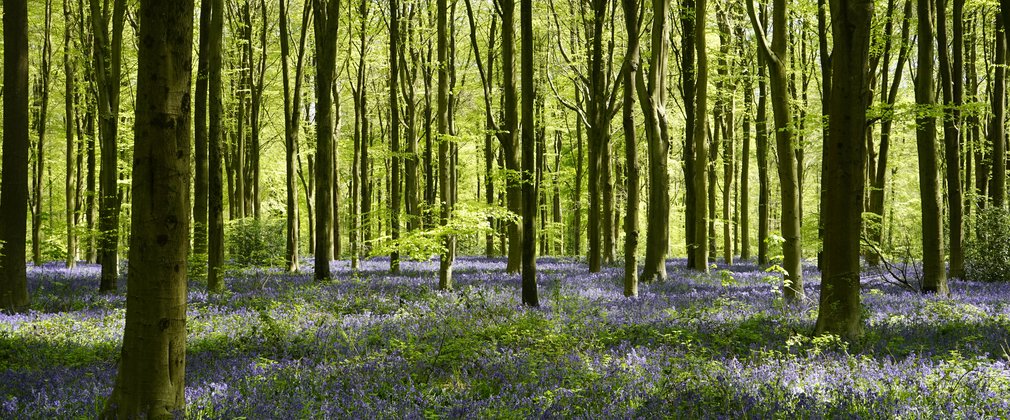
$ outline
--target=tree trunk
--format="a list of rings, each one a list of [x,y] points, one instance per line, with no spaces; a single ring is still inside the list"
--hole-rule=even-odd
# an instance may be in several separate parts
[[[27,311],[29,304],[26,275],[25,241],[27,226],[29,133],[28,42],[27,2],[23,0],[3,0],[4,61],[3,102],[3,121],[2,186],[0,190],[0,213],[4,221],[0,226],[0,240],[3,244],[3,251],[0,255],[0,311],[10,313]]]
[[[137,95],[145,99],[145,106],[137,107],[132,183],[132,232],[130,238],[126,324],[116,383],[102,417],[113,418],[158,418],[181,416],[185,408],[184,386],[186,342],[187,252],[189,248],[189,223],[190,118],[189,112],[193,23],[193,0],[167,2],[146,0],[141,2],[139,16],[140,22]]]
[[[535,147],[534,98],[534,61],[532,20],[533,22],[532,0],[522,0],[520,5],[522,44],[521,48],[522,96],[522,207],[522,301],[525,305],[533,307],[539,306],[537,287],[536,258],[536,228],[535,221],[537,206],[537,188],[534,177],[535,169]]]
[[[318,281],[328,280],[330,276],[330,258],[333,240],[340,240],[332,237],[333,209],[332,205],[333,149],[334,124],[333,99],[334,73],[336,64],[336,40],[338,29],[340,0],[313,0],[316,64],[316,120],[317,154],[315,172],[315,245],[314,278]]]
[[[685,116],[684,140],[683,145],[682,162],[684,177],[685,199],[685,248],[687,255],[687,267],[696,267],[695,258],[695,244],[696,208],[697,195],[695,189],[695,170],[694,161],[696,152],[694,136],[695,130],[695,91],[696,87],[695,74],[695,29],[694,16],[689,13],[681,13],[681,93]],[[695,6],[695,0],[682,0],[681,9],[685,11],[693,10]]]
[[[862,137],[865,133],[868,84],[867,75],[873,0],[833,0],[831,5],[833,45],[831,93],[829,111],[830,131],[825,153],[825,173],[832,175],[822,179],[825,201],[822,205],[824,231],[823,276],[815,334],[836,334],[847,340],[857,340],[862,334],[860,291],[860,264],[859,260],[862,208],[865,144]]]
[[[64,92],[65,100],[65,108],[64,121],[66,144],[66,162],[65,189],[66,205],[67,245],[66,269],[75,269],[78,256],[78,249],[76,231],[77,227],[77,215],[79,203],[77,195],[79,182],[75,182],[75,172],[79,166],[80,154],[75,157],[76,144],[74,136],[75,77],[74,62],[71,56],[71,29],[69,23],[64,26],[64,51],[63,58],[64,64],[65,86]],[[63,13],[68,23],[73,15],[70,8],[70,0],[63,0]]]
[[[498,136],[503,149],[505,165],[509,174],[506,178],[506,190],[508,209],[519,217],[523,214],[522,197],[522,189],[518,177],[521,171],[519,156],[519,126],[515,111],[519,109],[514,72],[515,40],[514,18],[515,0],[502,0],[500,5],[502,18],[502,58],[504,111],[504,132]],[[510,273],[520,273],[522,266],[523,249],[522,244],[523,233],[521,223],[512,220],[508,225],[508,261],[506,271]]]
[[[770,46],[765,38],[763,26],[758,21],[752,2],[747,4],[753,27],[757,33],[760,44],[770,75],[774,116],[776,144],[781,192],[781,228],[784,239],[783,248],[783,266],[785,273],[783,288],[783,295],[787,302],[798,302],[803,300],[804,294],[801,260],[802,254],[802,241],[800,223],[798,164],[795,159],[795,144],[790,126],[792,119],[789,101],[787,71],[786,65],[788,61],[787,50],[788,43],[786,21],[787,12],[785,0],[775,0],[773,7],[773,39]]]
[[[637,35],[640,31],[639,4],[637,0],[622,0],[626,31],[630,34],[624,64],[623,109],[622,118],[625,140],[625,159],[628,170],[626,175],[627,203],[625,222],[625,237],[624,296],[629,297],[638,297],[638,275],[637,260],[638,232],[639,172],[634,116],[635,94],[635,81],[640,65],[639,37]],[[666,1],[656,1],[653,6],[662,13],[655,16],[664,16],[661,22],[665,22],[665,10]],[[658,36],[664,36],[665,25],[662,25]]]
[[[46,169],[45,164],[45,142],[46,126],[48,118],[49,91],[51,68],[51,14],[52,7],[51,0],[46,0],[44,6],[45,13],[44,18],[43,45],[40,57],[39,74],[35,81],[33,112],[33,128],[37,136],[37,141],[34,145],[34,150],[31,202],[32,226],[32,256],[33,264],[39,267],[42,263],[41,242],[43,181]]]
[[[115,0],[113,3],[111,35],[103,16],[108,16],[107,10],[103,11],[98,0],[90,0],[92,24],[94,35],[94,66],[98,96],[100,148],[102,157],[100,183],[98,258],[102,266],[100,292],[113,292],[117,289],[118,268],[119,218],[121,199],[118,189],[119,174],[117,141],[120,92],[121,53],[122,37],[126,5],[124,0]],[[104,8],[109,7],[106,1]]]
[[[301,89],[303,78],[303,62],[311,7],[303,6],[299,43],[296,59],[293,93],[290,85],[289,64],[290,52],[286,0],[279,0],[279,18],[285,113],[285,167],[286,213],[286,262],[288,272],[297,272],[299,267],[300,220],[296,178],[297,166],[298,137],[300,130]]]
[[[695,219],[694,264],[691,268],[698,271],[708,272],[708,244],[707,218],[708,212],[707,203],[709,199],[707,187],[708,168],[707,119],[707,86],[708,82],[706,26],[706,21],[705,17],[707,0],[696,0],[695,15],[695,46],[697,59],[696,78],[696,87],[694,121],[694,184],[695,192],[694,215]]]
[[[669,28],[666,18],[669,1],[656,1],[653,5],[654,18],[652,31],[650,64],[647,81],[645,71],[635,72],[637,94],[645,120],[645,131],[648,143],[649,171],[648,228],[646,239],[646,256],[643,269],[642,278],[644,282],[663,281],[667,278],[665,262],[667,251],[669,247],[669,186],[668,157],[670,146],[670,141],[666,111],[667,51],[666,41]],[[699,17],[703,19],[704,0],[700,2]],[[629,197],[629,204],[639,202]],[[630,94],[626,92],[625,99],[629,98]],[[629,169],[634,162],[629,160]],[[630,217],[626,223],[630,223]]]
[[[210,13],[208,40],[208,113],[208,221],[207,290],[213,293],[224,291],[223,271],[224,257],[224,180],[222,175],[224,154],[226,150],[223,141],[223,129],[222,125],[225,115],[223,104],[222,65],[223,58],[222,54],[224,10],[224,0],[211,0],[209,11],[201,9],[201,13]]]
[[[193,242],[192,255],[197,256],[207,255],[209,198],[208,133],[208,95],[210,28],[212,0],[201,0],[200,4],[199,37],[198,46],[197,75],[195,83],[193,120],[194,124],[194,173],[193,188],[194,192],[193,223]],[[204,268],[199,265],[193,268]]]
[[[918,157],[918,164],[922,218],[923,246],[923,290],[944,296],[949,293],[946,278],[944,256],[944,245],[939,175],[938,171],[935,118],[927,113],[918,113],[916,120],[916,146]],[[934,105],[933,68],[934,53],[932,40],[934,35],[933,27],[934,11],[932,0],[917,0],[918,30],[918,65],[915,83],[916,93],[916,104],[922,108],[929,108]],[[1000,135],[995,143],[1001,148],[1004,139]],[[1003,97],[997,85],[994,95],[999,98]],[[1003,159],[995,159],[996,169]],[[997,183],[997,190],[1001,189]]]
[[[750,185],[749,175],[750,171],[751,137],[751,121],[753,109],[753,81],[750,76],[751,68],[749,62],[744,68],[744,114],[742,124],[743,131],[740,180],[739,187],[739,222],[740,232],[739,236],[740,242],[740,258],[745,261],[751,259],[750,228],[750,195],[749,191]]]
[[[386,179],[390,183],[389,194],[391,207],[389,221],[392,241],[394,246],[390,256],[390,270],[392,274],[400,274],[398,243],[400,236],[400,226],[399,219],[401,208],[400,179],[400,131],[400,124],[398,98],[397,90],[398,86],[399,66],[398,60],[399,52],[399,21],[400,7],[397,0],[390,0],[389,47],[389,95],[390,133],[391,173]]]
[[[440,214],[440,224],[443,229],[447,229],[453,206],[454,197],[452,193],[449,150],[451,141],[449,130],[449,71],[448,67],[449,53],[448,26],[447,19],[448,9],[447,0],[437,0],[438,62],[443,64],[438,67],[437,105],[438,155]],[[453,274],[452,269],[455,251],[455,236],[446,232],[443,245],[444,249],[440,257],[439,272],[439,290],[451,290],[453,286]]]
[[[946,8],[947,0],[936,0],[937,14],[936,38],[939,52],[939,70],[944,106],[943,126],[948,215],[949,219],[950,276],[956,278],[964,278],[963,231],[963,202],[961,186],[961,166],[960,159],[961,145],[959,127],[961,123],[960,110],[963,92],[961,29],[962,23],[963,0],[954,0],[952,21],[953,25],[953,44],[949,53],[947,49],[947,15]]]

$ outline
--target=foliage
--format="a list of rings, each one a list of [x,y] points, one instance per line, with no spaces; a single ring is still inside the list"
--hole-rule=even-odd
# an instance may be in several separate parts
[[[991,282],[999,281],[1004,282],[1010,280],[1010,225],[1010,213],[1003,209],[993,206],[989,206],[978,213],[976,222],[973,230],[974,234],[967,242],[965,248],[965,274],[968,280]]]
[[[238,266],[245,267],[257,265],[278,266],[283,264],[285,253],[285,242],[280,239],[285,237],[285,220],[281,218],[267,218],[263,219],[245,218],[226,222],[226,229],[225,236],[231,261]]]

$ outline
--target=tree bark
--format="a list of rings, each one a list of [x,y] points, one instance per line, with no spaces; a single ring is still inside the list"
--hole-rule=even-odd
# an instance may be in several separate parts
[[[52,54],[51,41],[51,25],[52,7],[51,0],[46,0],[44,4],[44,16],[43,45],[40,54],[39,73],[35,81],[35,100],[33,106],[33,127],[38,140],[34,143],[33,158],[33,168],[31,200],[32,229],[32,260],[34,265],[38,266],[42,265],[41,230],[42,226],[43,192],[44,175],[46,170],[45,161],[45,147],[46,127],[48,118],[49,93],[51,70],[51,58]]]
[[[706,26],[706,7],[707,0],[696,0],[695,13],[695,45],[697,60],[696,75],[696,86],[694,121],[694,178],[695,198],[694,209],[695,225],[694,229],[695,237],[693,253],[694,259],[692,269],[699,271],[708,272],[708,241],[707,220],[708,211],[707,204],[709,200],[707,186],[708,169],[707,118],[707,86],[708,82]]]
[[[637,250],[639,233],[638,229],[639,181],[639,170],[634,116],[635,94],[635,79],[639,70],[640,60],[639,34],[641,25],[638,0],[622,0],[626,30],[629,37],[624,64],[623,109],[622,118],[625,140],[625,157],[627,168],[626,182],[627,196],[627,205],[625,221],[625,237],[624,296],[629,297],[638,297],[638,283]],[[656,1],[653,6],[664,13],[663,5],[669,3],[665,1]]]
[[[393,246],[390,257],[390,273],[395,274],[400,274],[400,258],[398,249],[400,234],[400,224],[399,220],[401,209],[400,178],[400,166],[402,158],[398,155],[400,151],[400,124],[398,98],[397,94],[399,71],[399,21],[400,7],[397,0],[390,0],[389,45],[389,96],[390,132],[391,174],[386,178],[390,184],[389,192],[390,212],[389,224]]]
[[[79,204],[78,189],[79,182],[75,182],[75,171],[79,172],[79,167],[80,153],[75,157],[77,146],[74,135],[74,112],[76,91],[75,63],[71,55],[72,49],[70,19],[74,16],[71,10],[70,0],[63,0],[63,10],[65,18],[64,37],[64,52],[63,56],[65,81],[64,97],[65,95],[64,121],[66,144],[66,163],[65,188],[66,206],[67,244],[66,269],[74,269],[78,258],[77,229],[77,216]]]
[[[197,73],[195,84],[193,121],[194,125],[194,173],[193,188],[194,192],[193,223],[193,241],[192,254],[198,256],[207,254],[208,238],[209,189],[208,142],[208,104],[210,25],[212,6],[212,0],[200,0],[200,10]]]
[[[209,292],[216,293],[224,290],[223,272],[224,256],[224,202],[223,155],[226,150],[224,145],[222,122],[224,118],[222,74],[222,55],[224,8],[224,0],[211,0],[209,10],[200,10],[210,14],[208,41],[208,110],[209,114],[208,133],[208,223],[207,287]]]
[[[316,145],[315,190],[315,245],[314,278],[318,281],[328,280],[330,276],[330,259],[333,241],[340,239],[332,237],[333,209],[332,204],[333,150],[334,122],[333,101],[334,73],[336,69],[336,42],[339,19],[340,0],[313,0],[313,8],[315,36],[316,80]]]
[[[452,193],[449,150],[451,141],[449,130],[449,54],[448,25],[447,21],[448,7],[447,0],[437,0],[438,66],[437,108],[438,154],[439,183],[438,188],[440,203],[440,224],[442,228],[448,230],[448,225],[453,207],[454,198]],[[453,262],[455,255],[455,236],[448,232],[444,232],[443,249],[440,259],[439,270],[439,290],[451,290],[453,286]]]
[[[695,142],[694,138],[695,128],[695,91],[696,87],[695,74],[695,26],[694,17],[691,13],[683,12],[681,18],[681,93],[685,116],[685,121],[682,164],[684,177],[685,199],[685,248],[687,255],[687,267],[696,267],[694,249],[696,236],[695,229],[697,216],[695,211],[697,196],[695,189]],[[695,8],[695,0],[682,0],[681,10],[688,11]]]
[[[130,239],[126,324],[116,384],[102,415],[109,418],[162,418],[181,415],[185,408],[184,386],[186,342],[187,253],[189,246],[190,95],[193,23],[193,0],[167,2],[145,0],[140,5],[140,22],[137,95],[146,99],[136,110],[135,137],[132,183],[132,231]]]
[[[920,108],[916,120],[916,146],[918,158],[923,240],[923,290],[943,296],[949,293],[946,278],[944,256],[944,245],[942,217],[942,206],[938,171],[935,118],[929,114],[935,104],[934,95],[933,62],[934,58],[933,41],[934,32],[933,28],[934,8],[931,0],[917,0],[918,30],[918,64],[915,83],[916,93],[916,104]],[[995,144],[1002,145],[1004,140],[1001,135]],[[994,90],[994,95],[999,95],[999,90]]]
[[[936,38],[939,52],[939,70],[944,106],[944,117],[943,121],[945,166],[950,255],[950,277],[962,278],[964,274],[963,234],[963,205],[960,156],[961,152],[960,129],[961,120],[960,113],[963,92],[961,31],[963,6],[963,0],[954,0],[951,21],[953,25],[953,34],[954,42],[949,52],[947,48],[947,14],[946,10],[947,0],[936,0],[937,14]]]
[[[298,272],[299,266],[300,221],[296,176],[298,170],[297,165],[298,138],[301,120],[301,90],[303,78],[303,64],[310,12],[309,4],[303,6],[300,34],[294,74],[294,86],[292,90],[289,72],[290,58],[289,34],[287,15],[287,0],[279,0],[279,18],[285,113],[285,167],[286,213],[286,263],[288,272]]]
[[[4,61],[3,100],[3,138],[2,171],[0,191],[0,213],[4,221],[0,226],[0,240],[3,251],[0,255],[0,311],[10,313],[27,311],[29,304],[26,276],[25,240],[27,227],[29,132],[28,43],[28,23],[27,2],[23,0],[3,0]]]
[[[825,201],[822,205],[824,231],[823,276],[815,334],[836,334],[847,340],[857,340],[862,334],[860,291],[860,264],[859,259],[865,165],[865,141],[866,110],[869,100],[868,61],[873,5],[873,0],[831,0],[833,46],[831,93],[829,111],[829,141],[825,142],[825,173],[832,175],[822,179]]]
[[[118,185],[119,178],[117,141],[120,94],[121,53],[122,37],[126,5],[124,0],[114,0],[113,5],[111,34],[103,16],[108,16],[108,10],[103,11],[98,0],[90,0],[92,26],[94,34],[94,65],[98,95],[100,149],[102,157],[100,180],[98,259],[102,266],[100,292],[113,292],[117,289],[118,268],[119,218],[121,202]],[[107,1],[104,7],[108,7]]]
[[[748,3],[748,11],[770,74],[774,115],[776,144],[781,192],[781,228],[784,239],[783,248],[783,266],[785,273],[783,288],[783,295],[787,302],[798,302],[803,300],[804,294],[801,260],[802,254],[802,241],[800,225],[800,205],[798,167],[795,157],[795,144],[793,136],[793,130],[790,126],[792,120],[789,102],[787,71],[787,12],[785,0],[775,0],[773,7],[773,38],[770,46],[765,38],[763,27],[758,20],[752,3]]]
[[[532,0],[521,0],[520,5],[522,43],[521,48],[522,98],[522,205],[523,210],[522,217],[522,301],[525,305],[533,307],[539,306],[536,265],[536,227],[535,222],[537,206],[537,187],[534,176],[536,169],[535,155],[536,151],[534,115],[534,68]]]
[[[521,172],[519,156],[519,126],[516,114],[519,107],[515,83],[514,65],[515,55],[515,30],[514,22],[515,0],[501,0],[500,5],[502,20],[502,60],[504,108],[504,131],[499,137],[502,147],[506,169],[509,173],[506,177],[506,191],[508,207],[511,212],[520,218],[523,212],[522,201],[522,190],[520,181]],[[522,224],[516,221],[509,221],[508,226],[508,259],[506,271],[510,273],[521,273],[523,252],[522,241],[523,234]]]

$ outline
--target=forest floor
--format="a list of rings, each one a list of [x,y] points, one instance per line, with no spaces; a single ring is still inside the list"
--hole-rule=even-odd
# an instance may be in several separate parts
[[[231,270],[224,295],[208,295],[203,284],[190,282],[186,392],[188,418],[408,418],[431,417],[502,418],[708,418],[862,417],[867,418],[997,418],[1010,416],[1010,285],[953,281],[951,298],[925,297],[873,278],[864,280],[866,338],[858,343],[845,343],[835,338],[807,338],[815,320],[819,283],[815,270],[807,269],[806,303],[784,306],[779,291],[780,278],[744,263],[703,275],[686,272],[683,260],[670,260],[668,282],[642,285],[637,300],[622,297],[621,270],[613,267],[591,276],[583,263],[544,258],[538,264],[542,307],[528,310],[519,303],[519,276],[504,273],[504,259],[462,258],[457,261],[455,292],[437,292],[437,262],[405,262],[401,276],[388,276],[386,259],[364,261],[360,271],[352,271],[345,260],[333,264],[335,280],[317,284],[309,274],[288,274],[272,269]],[[84,265],[71,272],[53,264],[28,269],[33,311],[25,315],[0,315],[0,418],[94,418],[99,412],[113,384],[124,321],[125,281],[116,295],[97,294],[99,267]]]

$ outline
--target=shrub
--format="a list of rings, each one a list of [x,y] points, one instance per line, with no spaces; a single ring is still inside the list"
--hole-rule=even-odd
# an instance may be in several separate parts
[[[976,281],[990,282],[1010,280],[1010,225],[1010,213],[999,207],[989,206],[978,213],[973,237],[968,240],[965,247],[965,271],[966,279]]]
[[[230,256],[234,264],[241,266],[266,265],[270,266],[281,265],[284,260],[286,242],[282,239],[286,236],[285,227],[285,220],[281,218],[270,218],[260,219],[247,218],[227,222],[226,227],[226,239]]]

